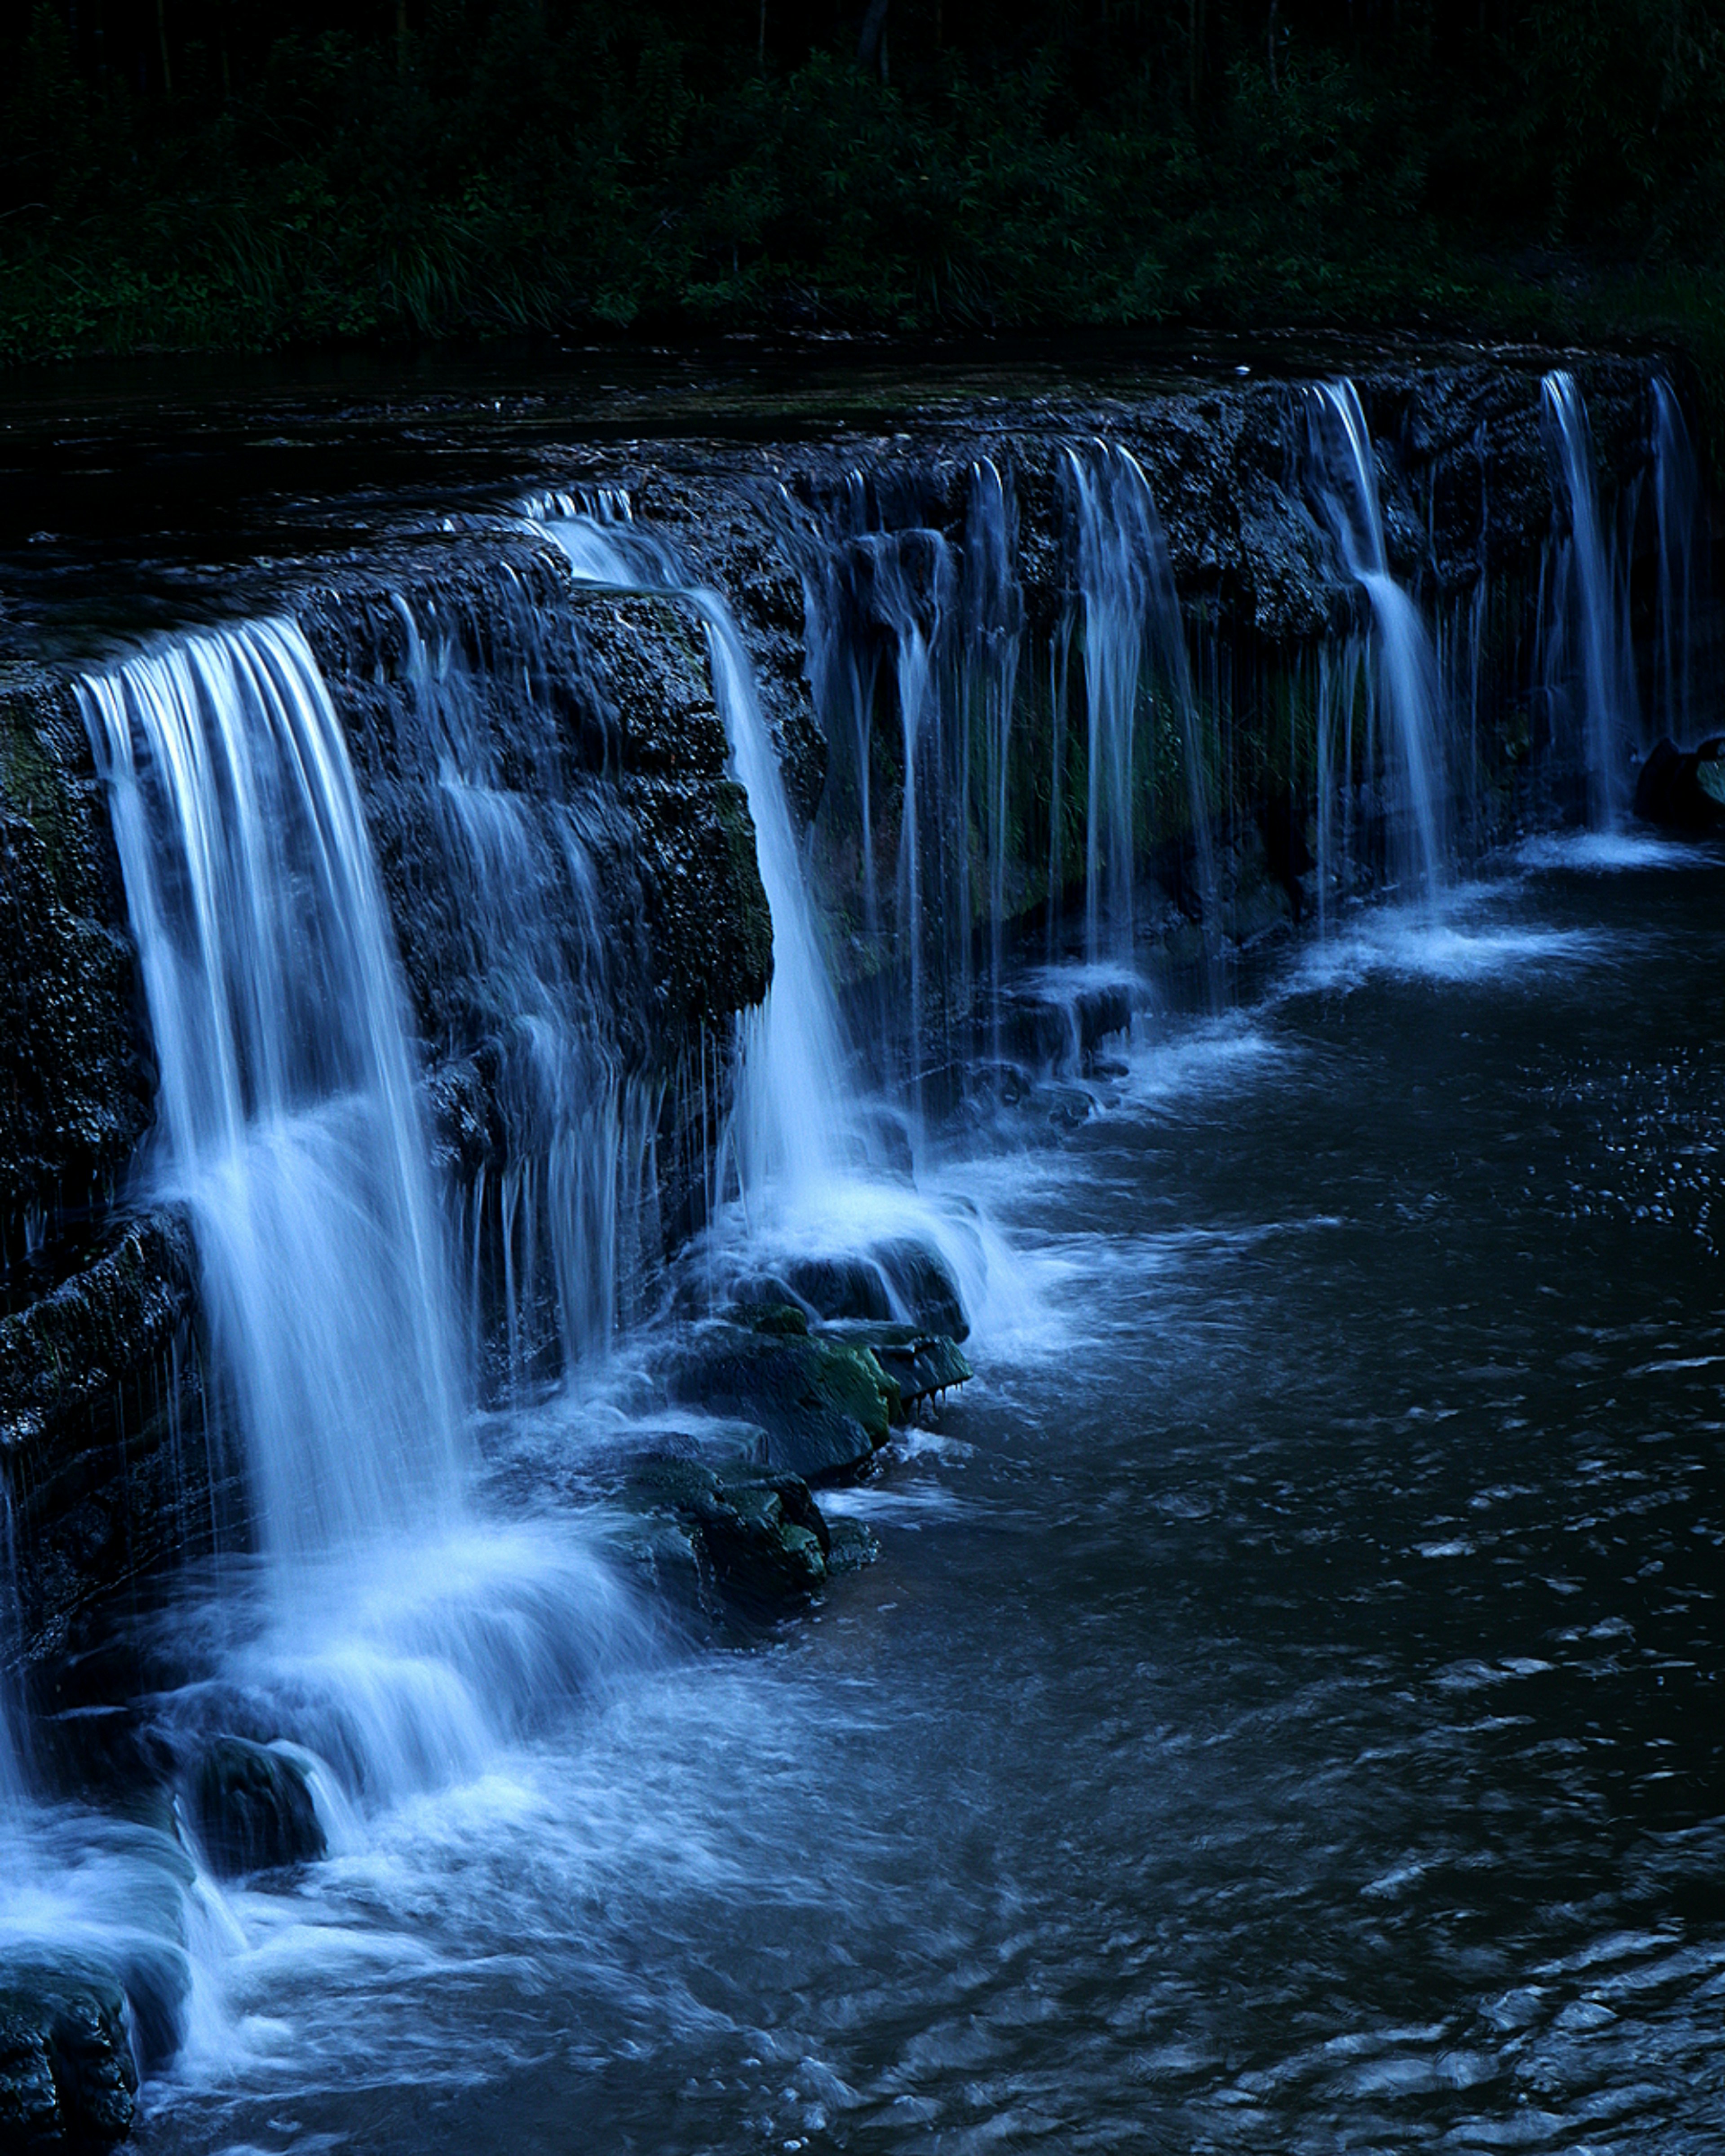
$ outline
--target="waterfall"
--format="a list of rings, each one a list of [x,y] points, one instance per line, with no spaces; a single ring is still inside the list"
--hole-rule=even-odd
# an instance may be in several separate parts
[[[854,473],[804,577],[810,675],[822,727],[843,760],[833,774],[834,790],[855,816],[860,839],[864,954],[876,978],[872,1045],[881,1067],[917,1118],[934,1051],[949,1063],[955,1051],[954,1029],[968,1017],[973,908],[968,798],[972,769],[968,696],[993,662],[963,642],[960,566],[944,533],[919,521],[926,510],[918,501],[891,502],[891,511],[911,521],[887,524],[873,489]],[[901,776],[889,908],[882,904],[881,832],[891,829],[891,800],[875,801],[875,737],[884,683],[889,683],[898,726]],[[993,603],[1009,608],[1010,572],[1001,557]],[[1008,547],[1004,490],[995,505],[999,519],[990,544]]]
[[[747,1204],[773,1183],[781,1197],[816,1191],[830,1182],[856,1154],[860,1140],[846,1084],[842,1037],[773,738],[761,707],[749,658],[728,607],[716,593],[689,579],[665,543],[629,525],[626,503],[565,495],[543,498],[526,506],[564,553],[577,579],[617,588],[672,594],[693,607],[706,633],[715,693],[735,767],[754,822],[757,859],[773,930],[773,978],[766,1000],[744,1024],[742,1095],[733,1130],[736,1174]]]
[[[969,722],[981,735],[983,750],[983,858],[988,925],[990,1034],[994,1060],[1001,1059],[1000,1023],[1010,850],[1009,797],[1011,736],[1024,618],[1023,593],[1015,569],[1016,511],[1009,485],[993,459],[980,459],[973,465],[967,518],[963,586],[966,707]]]
[[[1400,872],[1412,875],[1427,898],[1434,895],[1442,877],[1445,858],[1442,754],[1438,667],[1433,643],[1418,608],[1390,573],[1374,452],[1355,387],[1345,379],[1317,386],[1307,394],[1308,440],[1314,486],[1348,573],[1363,588],[1370,604],[1374,633],[1373,711],[1387,721],[1395,792],[1391,827],[1400,844]]]
[[[1640,728],[1629,639],[1620,617],[1620,600],[1602,527],[1594,445],[1583,398],[1574,375],[1559,370],[1546,375],[1542,384],[1542,409],[1554,500],[1567,518],[1567,529],[1554,539],[1546,643],[1545,685],[1553,711],[1570,714],[1570,729],[1584,760],[1590,824],[1608,832],[1619,825],[1627,804],[1629,757]],[[1573,716],[1578,674],[1580,708],[1579,725]]]
[[[11,1668],[13,1651],[18,1639],[17,1571],[11,1491],[3,1471],[0,1471],[0,1829],[19,1810],[25,1792],[25,1779],[15,1731],[23,1729],[23,1720],[18,1711]]]
[[[552,647],[530,594],[523,589],[484,622],[486,665],[472,662],[461,619],[444,619],[434,603],[393,603],[407,642],[400,676],[407,702],[393,730],[395,762],[410,770],[429,811],[427,838],[439,870],[441,910],[461,926],[442,997],[457,1007],[463,1043],[479,1042],[495,1068],[494,1087],[505,1135],[504,1158],[464,1193],[460,1239],[475,1319],[499,1304],[511,1388],[517,1392],[554,1348],[564,1369],[609,1348],[639,1259],[634,1245],[649,1173],[658,1090],[624,1076],[612,1037],[635,1016],[626,1009],[628,985],[601,886],[597,857],[627,855],[627,835],[607,789],[578,783],[568,770],[561,713],[541,685],[579,674],[579,650]],[[506,727],[498,725],[498,684],[509,682]]]
[[[414,1086],[393,944],[340,726],[305,638],[287,621],[265,621],[181,639],[85,679],[79,691],[99,766],[105,782],[160,1068],[156,1183],[193,1212],[215,1355],[233,1389],[260,1541],[281,1588],[290,1590],[301,1561],[425,1526],[449,1512],[460,1474],[455,1314]]]
[[[1705,535],[1700,477],[1691,438],[1675,388],[1667,377],[1657,375],[1651,382],[1653,475],[1658,567],[1656,689],[1659,730],[1681,743],[1692,744],[1694,733],[1692,643],[1703,579],[1702,558]]]
[[[1216,923],[1216,886],[1208,807],[1208,783],[1183,629],[1165,538],[1146,474],[1129,451],[1098,441],[1087,456],[1069,449],[1066,460],[1076,505],[1076,566],[1086,709],[1086,951],[1092,963],[1105,957],[1131,960],[1137,880],[1136,833],[1141,785],[1138,737],[1147,665],[1158,665],[1176,706],[1200,901],[1207,925]],[[1058,669],[1063,686],[1068,670],[1063,659]],[[1063,714],[1056,738],[1065,734]]]

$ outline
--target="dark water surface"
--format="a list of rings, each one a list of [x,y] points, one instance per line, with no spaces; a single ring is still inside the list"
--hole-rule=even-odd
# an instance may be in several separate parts
[[[151,2097],[144,2150],[999,2149],[1702,2148],[1725,2144],[1725,1806],[1718,1685],[1725,1502],[1721,1184],[1725,865],[1704,855],[1602,869],[1572,850],[1472,894],[1434,928],[1384,914],[1281,966],[1242,1015],[1152,1028],[1087,1123],[953,1172],[1007,1221],[1024,1255],[1023,1302],[977,1345],[983,1378],[854,1505],[878,1527],[884,1558],[762,1647],[623,1671],[576,1722],[482,1780],[394,1813],[289,1892],[234,1897],[229,2002]]]

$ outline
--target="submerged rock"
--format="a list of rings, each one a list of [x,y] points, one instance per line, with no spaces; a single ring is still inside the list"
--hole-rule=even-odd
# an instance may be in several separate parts
[[[830,1542],[827,1559],[829,1578],[862,1569],[877,1560],[881,1552],[879,1539],[865,1522],[853,1517],[841,1514],[828,1518]]]
[[[721,1471],[687,1460],[658,1460],[645,1464],[634,1476],[630,1492],[639,1504],[675,1516],[705,1558],[721,1596],[748,1615],[769,1614],[805,1601],[826,1584],[833,1537],[806,1482],[796,1475],[763,1470],[742,1461]]]
[[[752,1424],[761,1430],[765,1466],[810,1480],[855,1473],[886,1442],[901,1408],[897,1389],[866,1346],[820,1335],[784,1333],[720,1323],[706,1328],[670,1374],[669,1389],[672,1399]]]
[[[191,1794],[198,1834],[213,1870],[227,1876],[315,1859],[325,1854],[326,1841],[303,1767],[290,1753],[229,1734],[215,1738],[197,1763]]]
[[[137,2076],[130,2041],[128,2003],[124,1988],[111,1976],[84,1970],[37,1967],[0,1971],[0,2147],[10,2151],[106,2148],[126,2138],[134,2122]]]

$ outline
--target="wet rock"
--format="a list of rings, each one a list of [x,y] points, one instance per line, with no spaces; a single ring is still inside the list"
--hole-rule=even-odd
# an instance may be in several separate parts
[[[881,1267],[867,1256],[837,1255],[798,1260],[786,1268],[786,1279],[795,1294],[819,1317],[828,1320],[889,1320],[894,1315],[887,1285]]]
[[[72,1968],[0,1969],[0,2148],[19,2151],[105,2149],[128,2138],[134,2121],[137,2078],[130,2041],[128,2004],[125,1989],[112,1976]]]
[[[782,1336],[729,1325],[708,1327],[669,1373],[668,1389],[673,1400],[752,1424],[761,1430],[765,1465],[813,1480],[856,1472],[887,1440],[892,1422],[901,1411],[896,1389],[867,1348],[820,1335]]]
[[[316,1859],[324,1854],[327,1845],[303,1767],[287,1752],[231,1735],[216,1738],[197,1762],[190,1794],[199,1836],[213,1870],[226,1876]]]
[[[1725,740],[1710,740],[1693,752],[1682,752],[1670,738],[1664,738],[1648,753],[1638,775],[1633,804],[1637,818],[1661,828],[1691,834],[1712,831],[1725,820]]]
[[[68,685],[40,668],[0,665],[0,1274],[21,1255],[25,1209],[49,1214],[94,1198],[121,1168],[149,1124],[153,1079],[136,1007],[132,964],[117,868],[90,752]]]
[[[875,1255],[911,1323],[927,1332],[943,1334],[960,1342],[968,1336],[968,1322],[957,1282],[943,1259],[927,1244],[906,1237],[876,1246]]]
[[[809,1327],[809,1316],[805,1308],[786,1295],[780,1300],[738,1305],[737,1315],[753,1330],[764,1334],[786,1337],[808,1337]]]
[[[829,1578],[862,1569],[877,1560],[881,1552],[878,1537],[864,1522],[849,1515],[829,1516],[828,1522],[830,1540],[826,1564]]]
[[[720,1594],[745,1614],[764,1615],[803,1603],[825,1584],[831,1540],[827,1524],[801,1477],[738,1463],[721,1471],[687,1460],[660,1460],[644,1464],[634,1478],[632,1493],[637,1502],[676,1517],[707,1560]]]
[[[975,1373],[956,1341],[950,1336],[918,1330],[916,1327],[890,1325],[853,1329],[845,1337],[866,1348],[897,1388],[906,1414],[924,1401],[970,1380]]]

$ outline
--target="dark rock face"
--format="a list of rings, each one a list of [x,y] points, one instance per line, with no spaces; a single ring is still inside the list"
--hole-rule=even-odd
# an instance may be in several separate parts
[[[230,1876],[318,1858],[326,1852],[326,1838],[302,1766],[289,1753],[229,1734],[213,1740],[197,1763],[189,1789],[199,1839],[218,1875]]]
[[[19,1969],[0,1974],[0,2146],[9,2151],[90,2150],[110,2148],[128,2137],[134,2120],[137,2076],[130,2046],[126,1994],[115,1979],[66,1969]]]
[[[30,1243],[64,1211],[81,1214],[110,1190],[152,1117],[153,1071],[138,1014],[116,861],[85,732],[66,683],[33,667],[0,668],[0,1284],[27,1263]]]
[[[1638,774],[1633,803],[1634,814],[1643,821],[1674,832],[1697,835],[1717,829],[1725,820],[1725,742],[1712,740],[1686,753],[1668,738],[1661,740],[1647,755]]]
[[[818,1317],[827,1320],[890,1320],[893,1313],[886,1277],[880,1265],[869,1257],[839,1256],[797,1260],[786,1268],[786,1279],[791,1288]]]
[[[0,1320],[0,1471],[8,1481],[21,1561],[16,1584],[26,1653],[38,1655],[64,1642],[76,1613],[174,1552],[201,1547],[212,1507],[212,1460],[204,1430],[195,1311],[195,1263],[188,1230],[180,1215],[160,1209],[110,1224],[84,1262],[55,1288]]]

